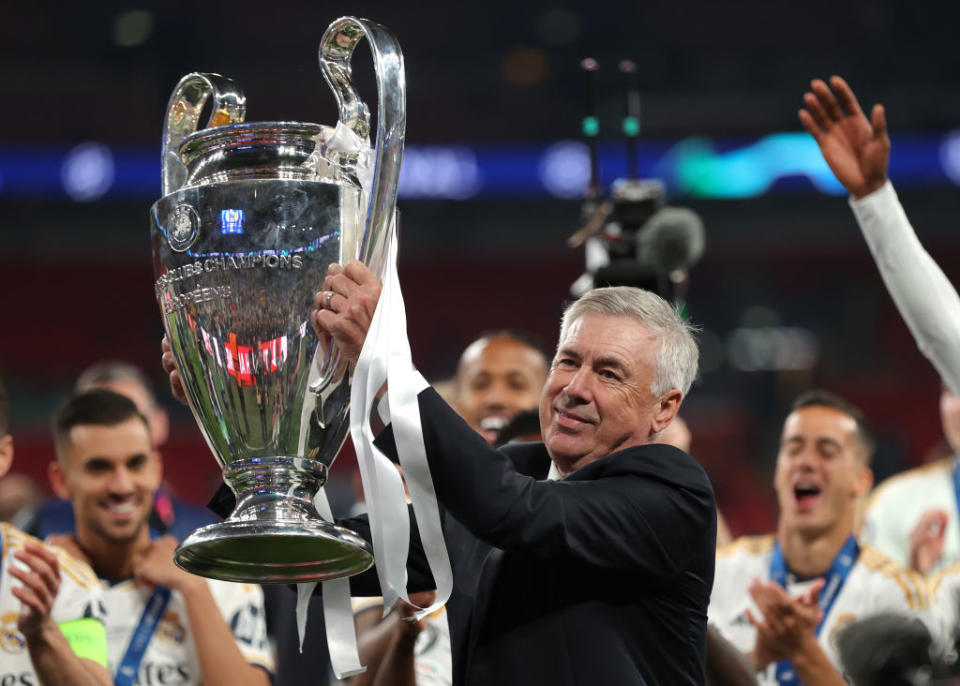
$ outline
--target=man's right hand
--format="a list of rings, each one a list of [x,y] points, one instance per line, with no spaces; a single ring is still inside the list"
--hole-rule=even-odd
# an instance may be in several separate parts
[[[327,344],[331,339],[337,343],[343,360],[354,364],[358,359],[382,291],[381,284],[365,264],[353,259],[344,267],[335,263],[331,265],[323,284],[323,289],[315,295],[312,319],[316,333]]]
[[[910,553],[910,567],[923,576],[927,576],[940,559],[943,552],[944,534],[949,518],[947,511],[942,509],[932,509],[925,512],[909,537]]]
[[[816,79],[811,82],[811,90],[804,94],[805,109],[799,111],[799,118],[803,126],[815,139],[827,163],[839,182],[855,197],[859,199],[879,189],[886,182],[890,148],[883,105],[874,105],[870,120],[866,118],[853,92],[841,77],[833,76],[830,80],[831,89],[823,80]]]

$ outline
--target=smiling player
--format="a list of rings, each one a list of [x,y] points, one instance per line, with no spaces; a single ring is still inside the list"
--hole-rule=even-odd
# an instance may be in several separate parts
[[[824,392],[812,392],[799,396],[784,424],[774,479],[780,512],[776,536],[742,538],[719,550],[709,615],[711,623],[753,661],[761,684],[845,684],[835,666],[839,663],[834,641],[838,631],[853,620],[884,611],[919,613],[926,619],[927,596],[923,580],[867,545],[861,545],[853,535],[856,501],[873,484],[869,463],[874,443],[859,411],[838,397]]]

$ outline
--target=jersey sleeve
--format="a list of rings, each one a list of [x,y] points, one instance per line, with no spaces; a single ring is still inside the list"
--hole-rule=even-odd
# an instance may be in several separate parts
[[[225,620],[230,628],[240,652],[247,662],[261,667],[272,674],[275,669],[275,662],[267,636],[263,592],[259,585],[208,580],[215,600]]]
[[[895,484],[885,485],[881,484],[868,502],[860,538],[899,564],[905,567],[909,565],[909,537],[903,534],[902,512],[898,507],[898,489]]]
[[[942,271],[922,246],[907,218],[889,180],[882,188],[859,200],[851,200],[851,206],[887,288],[922,353],[928,358],[954,393],[960,394],[960,297]]]
[[[928,579],[928,589],[930,596],[930,606],[938,644],[945,652],[953,647],[956,631],[960,617],[960,561],[936,574]]]

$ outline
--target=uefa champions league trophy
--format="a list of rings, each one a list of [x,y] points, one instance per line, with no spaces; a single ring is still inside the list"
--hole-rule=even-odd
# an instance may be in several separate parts
[[[202,528],[190,535],[175,552],[176,564],[190,572],[218,579],[258,583],[290,583],[327,580],[359,573],[374,563],[370,546],[353,532],[323,520],[312,503],[349,429],[350,370],[345,368],[335,347],[327,348],[311,327],[312,301],[331,263],[359,258],[381,275],[388,232],[393,218],[405,127],[405,87],[402,54],[395,38],[386,28],[364,19],[344,17],[331,24],[320,41],[320,67],[340,106],[337,128],[308,123],[278,122],[244,123],[245,97],[233,81],[214,74],[190,74],[179,81],[166,113],[162,159],[163,197],[151,207],[151,234],[158,301],[190,407],[237,500],[235,511],[223,522]],[[375,159],[369,147],[370,112],[352,86],[350,60],[355,46],[365,36],[371,46],[379,91]],[[207,128],[197,128],[205,105],[211,108]]]

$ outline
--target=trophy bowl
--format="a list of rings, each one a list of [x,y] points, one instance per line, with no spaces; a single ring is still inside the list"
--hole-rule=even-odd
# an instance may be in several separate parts
[[[320,340],[310,324],[314,298],[331,264],[360,258],[377,273],[382,272],[384,237],[393,219],[405,122],[402,56],[395,38],[384,28],[367,20],[348,17],[334,21],[321,38],[320,64],[340,106],[338,127],[292,122],[245,123],[245,98],[234,82],[216,74],[189,74],[177,85],[166,112],[163,153],[163,195],[150,210],[156,295],[189,405],[238,502],[226,521],[201,528],[186,538],[174,554],[177,565],[190,572],[224,580],[257,583],[294,583],[326,580],[360,573],[374,563],[370,545],[356,534],[321,518],[313,501],[349,430],[350,371],[341,363],[337,349]],[[369,149],[369,111],[350,84],[350,58],[357,43],[365,36],[371,44],[377,76],[379,112],[375,152]],[[198,128],[201,112],[209,105],[208,127]]]

